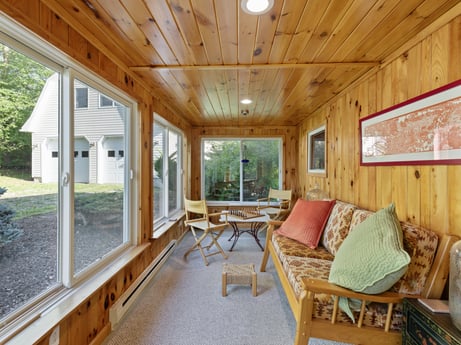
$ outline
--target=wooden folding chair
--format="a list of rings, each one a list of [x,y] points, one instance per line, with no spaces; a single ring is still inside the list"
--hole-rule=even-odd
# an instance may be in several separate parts
[[[292,190],[279,190],[270,188],[268,196],[265,198],[261,198],[257,199],[258,204],[257,208],[267,214],[273,219],[278,220],[283,220],[286,215],[290,212],[291,208]]]
[[[189,200],[185,198],[185,210],[186,216],[185,225],[189,226],[195,240],[194,244],[184,255],[185,259],[193,250],[199,250],[200,253],[206,265],[209,265],[207,257],[217,254],[221,254],[227,260],[227,256],[217,241],[227,226],[228,226],[227,213],[223,212],[209,214],[207,209],[206,200]],[[225,221],[221,223],[217,224],[210,221],[210,217],[215,216],[220,216],[224,216]],[[208,236],[211,241],[206,247],[203,243]],[[214,245],[218,250],[209,252]],[[199,218],[193,218],[194,216]]]

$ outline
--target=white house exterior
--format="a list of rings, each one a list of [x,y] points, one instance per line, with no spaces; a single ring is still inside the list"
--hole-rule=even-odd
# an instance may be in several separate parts
[[[76,83],[75,88],[74,137],[74,175],[76,183],[123,183],[125,162],[124,120],[126,107],[118,104],[106,96],[82,83]],[[34,109],[31,115],[20,130],[32,133],[32,179],[45,183],[58,181],[58,140],[59,74],[53,74],[46,82]]]

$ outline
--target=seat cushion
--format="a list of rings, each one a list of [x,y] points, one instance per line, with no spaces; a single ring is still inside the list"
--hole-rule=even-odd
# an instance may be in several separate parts
[[[275,233],[279,234],[298,241],[313,249],[317,247],[322,233],[332,208],[335,203],[335,200],[319,200],[309,201],[302,199],[298,199],[290,214],[280,227]]]
[[[410,257],[403,247],[403,236],[401,227],[395,211],[395,207],[392,203],[386,208],[382,209],[370,216],[351,231],[337,252],[330,271],[329,281],[340,286],[359,292],[375,294],[389,290],[404,274],[410,262]]]
[[[310,278],[327,280],[332,262],[328,260],[317,259],[302,257],[285,256],[284,259],[285,264],[284,269],[292,288],[298,299],[304,288],[302,281],[303,278]],[[363,322],[364,326],[384,328],[387,314],[387,304],[372,303],[367,306]],[[314,297],[314,304],[313,317],[326,320],[330,320],[333,313],[333,300],[330,294],[317,293]],[[402,307],[400,303],[394,306],[392,315],[391,330],[400,330],[402,323]],[[337,322],[352,323],[352,319],[344,312],[338,309]],[[359,312],[353,311],[356,319]]]
[[[301,257],[286,256],[285,259],[286,264],[285,271],[291,286],[297,297],[299,297],[304,289],[304,286],[302,282],[302,278],[313,278],[327,280],[329,275],[330,268],[333,261],[326,260]]]
[[[273,246],[279,257],[287,256],[304,257],[333,261],[334,258],[324,247],[320,246],[314,249],[309,248],[309,247],[297,241],[279,234],[274,233],[272,237]]]

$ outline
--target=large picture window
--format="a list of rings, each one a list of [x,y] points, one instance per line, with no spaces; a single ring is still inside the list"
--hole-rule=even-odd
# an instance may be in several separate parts
[[[135,218],[130,215],[137,208],[132,186],[136,181],[129,178],[136,148],[131,141],[131,131],[135,126],[134,114],[135,103],[116,89],[61,55],[51,47],[43,51],[38,43],[20,42],[0,31],[0,148],[0,275],[2,279],[0,294],[0,325],[6,325],[18,320],[27,313],[41,313],[40,308],[53,303],[66,288],[72,288],[78,283],[92,279],[133,243],[135,236],[129,229],[136,229]],[[100,94],[113,103],[113,107],[103,108],[99,106]],[[23,33],[16,39],[36,41]],[[118,153],[111,157],[110,152]],[[48,54],[51,50],[56,54]]]
[[[266,197],[270,188],[281,188],[281,173],[280,168],[282,159],[281,154],[281,139],[268,139],[202,139],[202,166],[203,190],[202,195],[209,201],[244,202],[254,202],[259,198]]]
[[[58,171],[58,115],[57,110],[60,73],[0,42],[0,51],[1,57],[0,72],[2,76],[2,82],[0,86],[1,103],[0,108],[0,264],[0,276],[2,276],[2,286],[0,290],[0,319],[5,318],[16,311],[26,307],[31,299],[44,295],[60,285],[61,277],[58,268],[58,233],[57,212],[59,187],[57,183]],[[42,121],[33,121],[33,112],[45,101],[40,96],[44,89],[57,90],[47,97],[48,106],[55,106]],[[43,162],[36,162],[47,169],[47,174],[54,177],[54,181],[41,181],[35,173],[41,168],[34,166],[32,157],[39,156],[40,150],[47,150],[49,154],[43,155]],[[42,126],[50,127],[50,134],[45,138],[32,138],[31,132]]]
[[[89,265],[99,260],[124,242],[124,236],[123,227],[125,214],[124,209],[126,191],[125,187],[125,157],[118,152],[125,152],[126,142],[126,128],[129,120],[130,112],[129,108],[118,103],[116,107],[99,107],[101,91],[97,85],[93,87],[78,79],[74,79],[75,88],[85,84],[88,94],[88,107],[84,109],[75,108],[73,123],[74,133],[73,143],[75,155],[73,161],[74,179],[74,274],[81,272]],[[110,96],[104,95],[104,99],[111,100]],[[88,156],[84,157],[83,152],[88,152]]]
[[[154,215],[154,229],[164,224],[167,219],[182,209],[182,166],[181,162],[182,154],[182,135],[178,130],[156,115],[153,128],[153,185],[154,207],[153,211]]]

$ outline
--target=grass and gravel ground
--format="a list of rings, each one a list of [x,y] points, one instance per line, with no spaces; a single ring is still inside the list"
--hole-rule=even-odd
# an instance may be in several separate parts
[[[0,170],[0,186],[8,190],[0,196],[0,205],[4,205],[15,211],[12,221],[20,233],[10,241],[0,243],[0,273],[2,280],[0,287],[0,319],[35,296],[57,284],[59,279],[58,268],[58,222],[57,215],[58,195],[56,183],[40,183],[28,180],[22,176],[5,176]],[[80,270],[120,244],[122,239],[123,189],[122,185],[94,184],[75,184],[75,214],[79,216],[74,225],[75,243],[75,266]]]

